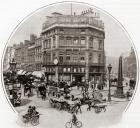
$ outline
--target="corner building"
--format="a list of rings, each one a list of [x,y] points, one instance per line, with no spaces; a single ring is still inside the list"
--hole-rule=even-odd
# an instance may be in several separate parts
[[[78,82],[79,81],[90,81],[92,80],[102,82],[104,78],[105,68],[105,62],[104,41],[105,37],[104,26],[103,22],[99,19],[99,13],[98,16],[94,15],[94,12],[90,11],[86,12],[84,12],[83,11],[81,15],[63,15],[59,13],[56,12],[51,15],[53,16],[48,16],[46,22],[43,24],[42,31],[41,35],[43,40],[42,52],[43,58],[43,65],[46,69],[45,73],[48,80],[55,80],[56,66],[53,62],[57,57],[58,63],[57,65],[58,69],[58,79],[61,80],[70,81],[70,82],[74,81]]]

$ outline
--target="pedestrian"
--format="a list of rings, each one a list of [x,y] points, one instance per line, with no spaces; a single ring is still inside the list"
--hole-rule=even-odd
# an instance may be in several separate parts
[[[30,96],[30,90],[27,90],[27,95],[29,99]]]
[[[88,106],[87,111],[91,111],[92,103],[90,100],[88,103]]]
[[[77,110],[76,110],[78,114],[78,112],[79,110],[81,114],[82,112],[81,107],[81,103],[80,99],[78,99],[77,104]]]
[[[131,100],[129,98],[131,97],[131,93],[130,95],[131,91],[130,89],[126,92],[126,96],[127,100]]]

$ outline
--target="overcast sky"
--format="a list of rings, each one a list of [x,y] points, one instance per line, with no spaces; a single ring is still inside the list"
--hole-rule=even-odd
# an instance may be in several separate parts
[[[58,12],[64,14],[71,14],[71,4],[69,3],[60,3],[62,4],[53,5],[41,9],[36,12],[29,17],[18,27],[16,31],[11,38],[9,45],[16,43],[16,44],[22,42],[27,39],[28,40],[30,36],[30,34],[35,34],[38,36],[39,36],[42,28],[42,23],[46,20],[46,16],[51,15],[52,12]],[[101,18],[105,25],[105,47],[106,55],[109,56],[113,56],[117,57],[121,55],[123,53],[130,51],[131,45],[132,47],[131,43],[126,34],[120,25],[118,25],[113,18],[108,15],[105,14],[99,10],[96,10],[92,5],[92,9],[100,13],[100,20]],[[72,5],[72,9],[74,13],[75,11],[77,15],[80,14],[81,14],[81,12],[90,8],[91,7],[86,5],[74,3]]]

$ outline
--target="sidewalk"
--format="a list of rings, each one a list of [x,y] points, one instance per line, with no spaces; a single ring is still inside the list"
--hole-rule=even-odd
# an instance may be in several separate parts
[[[123,98],[111,97],[111,101],[120,102],[124,102],[129,101],[125,98]]]

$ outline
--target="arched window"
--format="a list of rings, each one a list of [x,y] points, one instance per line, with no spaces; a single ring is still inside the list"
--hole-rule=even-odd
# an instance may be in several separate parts
[[[72,38],[71,37],[67,37],[66,40],[66,44],[69,45],[67,46],[72,45]]]
[[[77,38],[76,36],[73,41],[74,44],[77,45],[79,40],[78,36]]]
[[[86,40],[85,37],[81,37],[81,45],[85,45],[86,44]]]
[[[64,36],[60,36],[59,39],[59,46],[64,46],[65,45]]]

